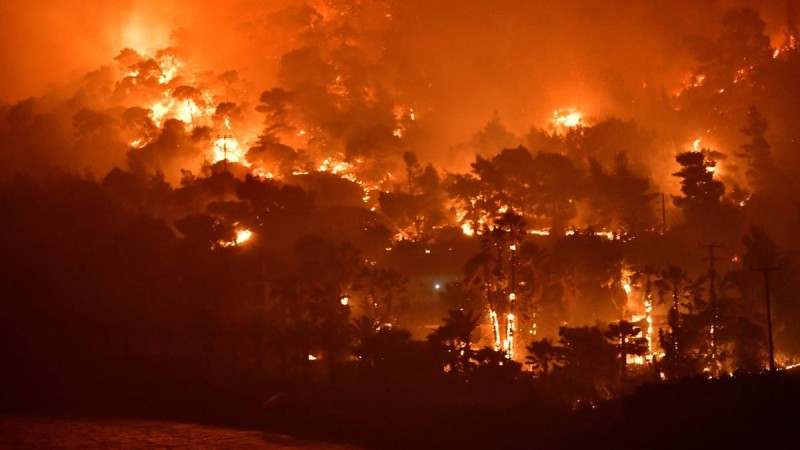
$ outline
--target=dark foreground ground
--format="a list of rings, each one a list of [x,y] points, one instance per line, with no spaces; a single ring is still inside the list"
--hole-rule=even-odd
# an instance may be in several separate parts
[[[637,449],[798,448],[800,429],[800,376],[781,374],[724,378],[719,380],[693,379],[674,385],[660,384],[643,387],[623,400],[605,402],[570,410],[555,407],[510,390],[497,398],[466,397],[455,391],[426,395],[413,389],[363,390],[326,387],[287,389],[254,403],[243,398],[196,395],[175,403],[182,396],[145,399],[128,397],[126,405],[107,403],[98,406],[86,401],[46,408],[41,405],[17,405],[17,411],[5,404],[5,416],[0,422],[0,448],[266,448],[329,449],[352,448],[377,449]]]
[[[103,448],[136,449],[162,449],[195,448],[201,449],[258,448],[269,450],[291,449],[302,450],[357,450],[357,447],[303,440],[284,435],[260,431],[244,430],[165,421],[122,419],[107,419],[63,417],[15,416],[0,418],[0,448],[17,449],[98,449]]]

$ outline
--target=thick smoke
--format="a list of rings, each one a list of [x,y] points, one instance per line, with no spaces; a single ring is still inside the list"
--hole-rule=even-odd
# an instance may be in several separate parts
[[[625,152],[632,169],[650,179],[658,190],[678,194],[674,155],[699,141],[720,162],[718,174],[738,201],[745,201],[749,185],[741,159],[734,156],[746,138],[739,131],[749,116],[741,95],[720,101],[707,97],[724,91],[724,81],[737,77],[735,63],[724,61],[726,12],[745,3],[757,9],[765,24],[752,23],[753,36],[768,35],[764,50],[780,46],[789,16],[784,2],[692,1],[682,5],[634,1],[504,2],[500,5],[477,1],[441,2],[370,0],[197,3],[180,0],[164,1],[83,2],[76,9],[51,1],[32,6],[16,0],[4,3],[3,82],[2,170],[8,173],[54,167],[101,176],[115,166],[163,173],[171,183],[230,152],[232,162],[247,160],[278,176],[313,170],[330,154],[357,164],[360,176],[375,183],[388,183],[387,174],[402,171],[402,154],[409,151],[447,171],[467,171],[476,153],[486,157],[515,146],[565,153],[584,165],[593,157],[600,166],[612,167],[618,153]],[[773,83],[765,95],[745,100],[757,103],[768,126],[766,137],[778,166],[795,168],[792,115],[778,99],[791,82]],[[569,150],[552,144],[546,133],[557,131],[551,121],[554,110],[579,112],[585,125],[581,144]],[[188,128],[168,118],[181,114],[185,119],[205,114],[207,119]],[[175,75],[166,72],[170,57],[181,63]],[[692,77],[702,73],[710,75],[704,86]],[[238,148],[229,148],[228,135],[236,136]],[[721,67],[716,80],[708,68]],[[704,88],[686,93],[691,84]],[[170,112],[154,118],[158,109]]]
[[[472,156],[451,148],[465,141],[497,111],[504,125],[520,136],[531,126],[544,126],[554,109],[575,107],[588,117],[632,117],[649,128],[662,124],[663,96],[678,87],[693,65],[688,39],[693,36],[712,37],[718,33],[724,12],[738,2],[694,1],[683,4],[633,1],[509,2],[454,1],[436,2],[410,1],[224,2],[148,1],[82,2],[77,7],[59,2],[39,2],[35,5],[15,0],[3,3],[2,91],[0,97],[8,102],[39,94],[49,86],[67,83],[77,74],[108,63],[123,48],[130,47],[142,53],[174,45],[187,54],[202,68],[217,71],[236,69],[250,84],[251,99],[278,82],[284,86],[303,82],[299,71],[321,77],[297,52],[322,52],[346,41],[362,54],[341,57],[355,64],[347,69],[380,84],[389,100],[415,108],[427,132],[412,144],[425,159],[446,161],[464,168]],[[769,35],[779,38],[786,6],[780,2],[763,2],[757,6],[769,23]],[[78,166],[92,165],[82,160]]]

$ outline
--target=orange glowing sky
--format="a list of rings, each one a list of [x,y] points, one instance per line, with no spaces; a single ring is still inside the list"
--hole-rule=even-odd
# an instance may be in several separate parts
[[[576,108],[589,117],[613,115],[647,121],[642,100],[637,97],[645,85],[655,90],[676,86],[692,65],[681,35],[690,31],[715,35],[722,13],[729,7],[747,3],[760,9],[773,35],[778,36],[785,7],[782,2],[723,0],[685,1],[682,8],[670,2],[592,0],[557,2],[550,0],[495,2],[442,0],[435,2],[412,0],[395,3],[394,27],[387,50],[397,56],[399,77],[419,76],[400,88],[418,99],[420,115],[437,122],[431,145],[444,146],[464,140],[464,130],[478,130],[497,109],[507,127],[521,134],[532,124],[544,125],[556,108]],[[277,21],[269,15],[281,7],[308,3],[328,12],[346,1],[242,0],[227,1],[149,0],[38,0],[6,0],[0,3],[0,103],[42,94],[51,84],[71,80],[110,61],[124,46],[141,51],[175,45],[190,53],[197,62],[216,71],[236,69],[252,82],[256,92],[268,88],[273,83],[281,56],[294,47],[297,28],[291,21]]]

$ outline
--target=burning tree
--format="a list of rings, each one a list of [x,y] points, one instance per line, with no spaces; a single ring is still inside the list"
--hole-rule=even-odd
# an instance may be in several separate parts
[[[678,154],[676,158],[682,169],[672,175],[681,179],[681,190],[683,196],[672,198],[675,205],[684,210],[687,215],[692,216],[707,214],[712,211],[718,210],[721,203],[721,198],[725,191],[723,183],[714,179],[716,162],[708,159],[708,150],[702,151],[691,151]]]
[[[668,315],[669,333],[659,329],[659,339],[665,354],[659,365],[668,378],[674,379],[697,373],[699,368],[699,362],[694,350],[700,330],[686,322],[696,323],[692,314],[704,282],[704,278],[693,280],[681,269],[673,265],[659,273],[659,277],[655,282],[661,302],[665,301],[665,296],[669,296],[671,303]],[[684,315],[683,309],[688,310]]]
[[[523,217],[510,210],[494,219],[494,228],[486,227],[482,237],[482,250],[467,262],[465,269],[467,276],[466,284],[483,293],[489,312],[489,320],[492,330],[494,350],[504,350],[509,358],[513,358],[520,343],[517,338],[518,330],[527,330],[532,336],[536,331],[536,308],[534,296],[542,289],[541,273],[538,268],[542,254],[535,245],[527,242],[526,224]]]
[[[523,216],[526,222],[534,229],[545,229],[554,234],[563,234],[569,222],[576,214],[577,200],[582,197],[583,173],[566,157],[560,154],[539,152],[534,156],[524,147],[505,149],[489,160],[478,156],[472,166],[473,175],[459,175],[452,178],[447,191],[453,199],[458,213],[458,220],[467,233],[479,232],[482,225],[492,225],[492,219],[510,211]]]
[[[648,349],[648,342],[646,338],[640,337],[642,330],[629,321],[621,320],[618,322],[609,324],[606,337],[618,352],[621,365],[621,369],[620,376],[623,384],[627,370],[627,364],[628,356],[641,356],[645,355]]]

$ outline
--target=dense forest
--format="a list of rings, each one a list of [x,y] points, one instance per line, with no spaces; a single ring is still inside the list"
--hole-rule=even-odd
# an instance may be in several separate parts
[[[88,402],[88,391],[112,404],[134,402],[144,409],[160,402],[201,404],[204,396],[287,408],[275,392],[306,392],[308,401],[332,386],[401,402],[410,392],[425,393],[432,404],[470,402],[491,405],[528,401],[570,410],[625,396],[639,387],[696,378],[728,378],[768,371],[772,347],[776,368],[790,370],[800,361],[799,183],[793,175],[800,167],[800,53],[795,18],[790,7],[780,45],[773,45],[757,10],[736,8],[725,12],[717,37],[687,40],[695,60],[683,84],[674,91],[654,86],[636,94],[647,110],[641,121],[563,108],[522,134],[508,129],[497,112],[467,140],[428,157],[432,124],[405,96],[381,49],[394,38],[390,2],[357,2],[333,17],[308,6],[284,9],[279,17],[304,24],[293,49],[281,56],[278,82],[265,90],[234,70],[214,73],[192,64],[177,46],[147,54],[125,48],[112,63],[44,95],[0,106],[0,261],[3,312],[0,316],[2,402],[17,408]]]

